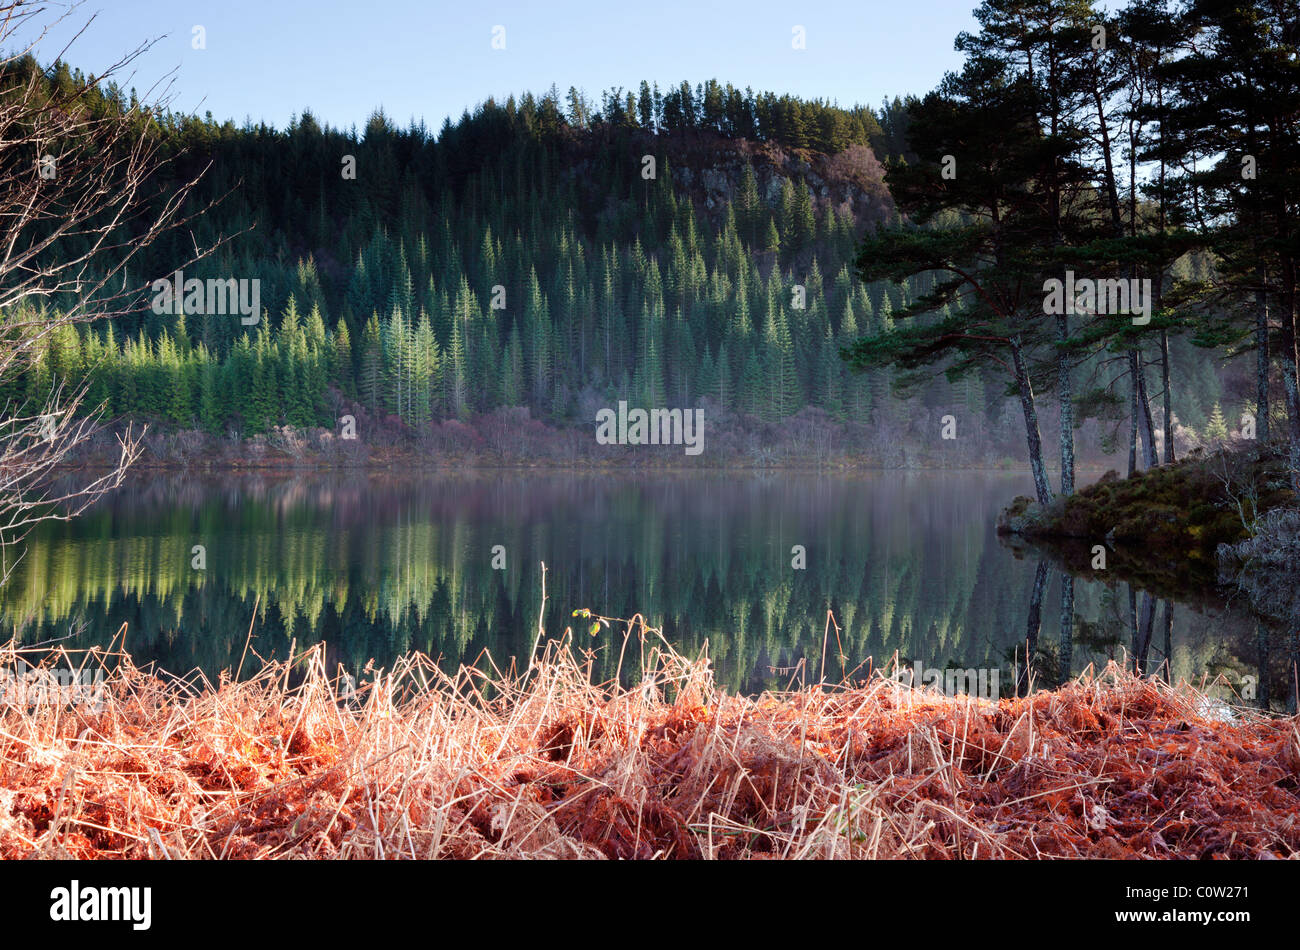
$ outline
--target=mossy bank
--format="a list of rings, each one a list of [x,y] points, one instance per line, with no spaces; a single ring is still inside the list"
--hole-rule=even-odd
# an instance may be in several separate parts
[[[1228,448],[1208,455],[1198,451],[1183,460],[1121,478],[1112,469],[1093,484],[1069,496],[1059,496],[1044,506],[1025,496],[1016,497],[997,519],[997,533],[1034,542],[1047,542],[1074,567],[1087,574],[1109,571],[1143,579],[1162,587],[1215,582],[1216,554],[1221,544],[1233,545],[1249,538],[1260,516],[1295,503],[1282,451],[1269,443]]]

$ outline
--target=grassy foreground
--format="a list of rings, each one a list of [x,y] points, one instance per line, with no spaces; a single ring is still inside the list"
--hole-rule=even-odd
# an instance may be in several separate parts
[[[449,677],[418,653],[368,680],[351,700],[342,697],[317,648],[244,681],[163,680],[115,653],[99,708],[0,705],[0,857],[155,858],[1132,858],[1282,858],[1300,855],[1300,721],[1225,710],[1191,689],[1139,679],[1113,666],[1055,691],[993,703],[916,690],[879,675],[862,685],[740,697],[717,692],[707,662],[679,657],[643,626],[624,637],[623,649],[641,662],[640,682],[631,688],[592,685],[584,659],[565,643],[551,644],[533,671],[518,675],[485,665]]]

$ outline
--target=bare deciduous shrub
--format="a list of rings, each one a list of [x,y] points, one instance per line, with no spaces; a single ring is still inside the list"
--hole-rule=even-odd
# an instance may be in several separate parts
[[[162,141],[151,127],[151,113],[163,103],[157,88],[148,90],[139,104],[91,108],[91,91],[123,72],[149,45],[143,44],[98,75],[66,83],[52,82],[30,53],[76,7],[45,23],[49,8],[11,0],[0,0],[0,167],[0,347],[0,380],[9,380],[29,369],[52,337],[71,328],[140,310],[148,295],[150,277],[127,270],[142,250],[165,234],[192,221],[207,208],[186,208],[187,199],[197,178],[174,190],[159,191]],[[13,547],[42,519],[72,517],[118,484],[140,451],[139,435],[127,428],[111,471],[58,491],[51,489],[53,473],[94,433],[97,407],[83,406],[85,387],[69,390],[56,378],[49,392],[26,404],[5,406],[0,429],[0,581],[13,566]],[[196,246],[192,257],[176,265],[192,263],[207,253]]]

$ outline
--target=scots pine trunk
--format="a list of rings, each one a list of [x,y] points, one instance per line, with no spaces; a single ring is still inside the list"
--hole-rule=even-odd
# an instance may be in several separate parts
[[[1288,463],[1292,490],[1300,495],[1300,391],[1297,387],[1297,367],[1294,344],[1294,330],[1288,331],[1284,330],[1282,337],[1284,351],[1280,359],[1283,372],[1283,385],[1288,417]]]
[[[1292,489],[1300,495],[1300,382],[1297,378],[1296,321],[1296,290],[1294,269],[1286,267],[1286,280],[1281,317],[1281,350],[1279,354],[1288,416],[1289,456],[1288,460]]]
[[[1131,652],[1136,661],[1140,651],[1140,642],[1137,592],[1132,583],[1126,583],[1128,594],[1128,602],[1129,624],[1131,640]]]
[[[1128,353],[1129,361],[1130,403],[1130,411],[1129,416],[1130,422],[1129,445],[1128,474],[1130,478],[1137,470],[1138,412],[1137,363],[1137,355],[1136,350],[1130,349]]]
[[[1172,682],[1172,620],[1173,604],[1171,600],[1165,599],[1162,606],[1163,656],[1161,667],[1166,682]]]
[[[1288,657],[1290,670],[1300,669],[1300,616],[1295,616],[1297,611],[1293,610],[1291,620],[1291,632],[1288,638]],[[1287,709],[1289,714],[1295,715],[1297,711],[1298,700],[1300,700],[1300,690],[1288,690]]]
[[[1140,676],[1146,675],[1150,648],[1154,629],[1155,609],[1155,598],[1149,593],[1143,593],[1140,627],[1135,650],[1135,672]]]
[[[1021,342],[1018,337],[1011,340],[1011,347],[1015,377],[1023,413],[1025,418],[1026,434],[1029,457],[1038,502],[1042,505],[1047,504],[1053,499],[1044,462],[1040,430],[1033,391],[1024,359]]]
[[[1270,705],[1269,680],[1269,631],[1265,625],[1257,622],[1256,627],[1257,657],[1257,683],[1256,704],[1260,709],[1268,710]]]
[[[1162,330],[1160,339],[1161,353],[1161,369],[1163,393],[1162,397],[1163,407],[1164,458],[1165,464],[1172,464],[1175,460],[1171,395],[1169,339],[1167,330]]]
[[[1148,469],[1158,467],[1159,459],[1154,438],[1154,427],[1143,362],[1139,351],[1137,358],[1136,367],[1137,391],[1140,410],[1140,420],[1142,427],[1142,436],[1145,443]]]
[[[1256,360],[1257,390],[1256,433],[1258,441],[1266,443],[1270,437],[1269,431],[1270,409],[1269,378],[1270,356],[1269,350],[1267,292],[1261,289],[1256,291]],[[1264,277],[1260,274],[1261,284]]]
[[[1060,346],[1057,357],[1058,379],[1058,393],[1060,409],[1061,494],[1067,496],[1074,494],[1075,468],[1070,358],[1065,346],[1069,338],[1069,314],[1062,313],[1057,316]]]
[[[1025,664],[1017,677],[1016,688],[1016,696],[1022,696],[1026,694],[1030,685],[1033,658],[1036,651],[1038,638],[1041,628],[1041,619],[1042,603],[1049,574],[1048,562],[1040,560],[1037,566],[1032,591],[1026,630],[1026,639]]]
[[[1063,686],[1070,681],[1072,664],[1074,609],[1074,577],[1067,571],[1061,571],[1060,645],[1059,656],[1060,667],[1058,685]]]

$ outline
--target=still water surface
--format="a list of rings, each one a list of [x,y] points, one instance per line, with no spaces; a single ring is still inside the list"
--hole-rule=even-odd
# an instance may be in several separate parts
[[[329,661],[355,672],[416,648],[451,668],[488,651],[499,664],[529,654],[541,603],[541,561],[547,564],[545,626],[554,638],[572,624],[579,648],[595,650],[595,675],[612,676],[622,639],[606,631],[593,638],[571,612],[582,607],[613,618],[643,613],[679,650],[693,656],[706,647],[726,688],[752,692],[819,676],[824,661],[828,678],[899,663],[908,668],[998,670],[1001,696],[1015,693],[1028,647],[1037,685],[1049,685],[1113,658],[1143,656],[1146,671],[1196,681],[1218,677],[1257,704],[1294,710],[1293,649],[1236,607],[1194,607],[1132,596],[1127,585],[1075,580],[1073,623],[1061,624],[1061,572],[1004,548],[992,529],[998,509],[1032,487],[1026,476],[967,472],[854,475],[681,475],[627,476],[496,472],[450,477],[167,477],[131,482],[79,520],[42,526],[0,598],[5,629],[28,643],[56,640],[75,647],[109,643],[125,623],[127,645],[139,664],[151,661],[176,674],[199,668],[210,676],[238,666],[250,626],[260,655],[284,657],[291,646],[326,641]],[[841,629],[824,652],[828,609]]]

